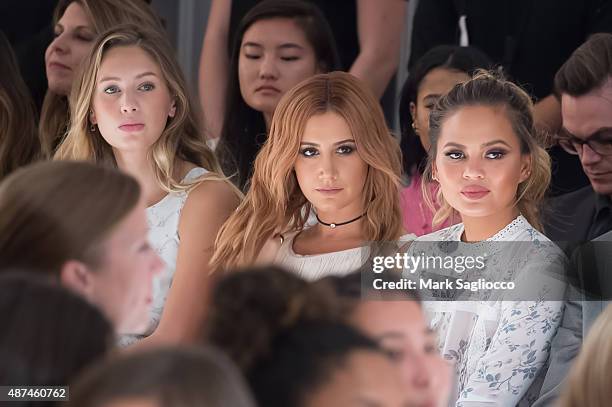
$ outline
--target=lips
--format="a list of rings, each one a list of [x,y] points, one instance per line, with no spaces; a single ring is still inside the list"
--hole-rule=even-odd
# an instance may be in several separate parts
[[[140,123],[127,123],[119,126],[119,129],[126,132],[134,132],[142,130],[144,128],[144,124]]]
[[[72,70],[70,67],[59,62],[55,61],[51,61],[47,65],[49,69]]]
[[[609,175],[612,173],[610,172],[600,172],[596,173],[588,171],[585,171],[587,175],[587,176],[597,178]]]
[[[280,93],[280,90],[272,86],[266,85],[264,85],[259,87],[254,91],[259,92],[267,92]]]
[[[467,198],[473,200],[477,200],[482,198],[489,194],[490,192],[491,191],[486,188],[481,186],[475,185],[465,186],[461,191],[461,194]]]
[[[326,187],[324,188],[316,188],[316,191],[323,194],[328,195],[333,195],[338,193],[342,191],[343,189],[344,188],[334,187]]]

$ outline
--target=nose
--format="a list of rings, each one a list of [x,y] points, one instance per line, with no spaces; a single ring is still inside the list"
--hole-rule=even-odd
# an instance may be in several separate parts
[[[260,64],[259,74],[261,79],[274,79],[278,78],[279,74],[277,65],[274,57],[269,55],[265,55],[262,59],[261,66]]]
[[[127,90],[124,90],[120,101],[121,105],[121,109],[122,113],[130,113],[134,112],[138,110],[138,108],[136,100],[131,91],[126,89]]]
[[[337,166],[335,160],[333,156],[329,156],[322,155],[320,161],[320,165],[318,173],[319,173],[319,179],[323,181],[336,181],[338,174]]]
[[[61,54],[65,54],[68,53],[69,49],[68,45],[68,41],[66,41],[65,34],[63,33],[53,39],[53,40],[49,45],[47,49],[47,54],[54,52]]]
[[[583,144],[581,150],[580,155],[580,159],[583,166],[589,166],[597,163],[601,160],[601,156],[596,152],[587,144]]]
[[[424,355],[413,355],[410,361],[413,365],[413,374],[412,378],[413,386],[419,388],[424,389],[432,386],[434,376],[431,368],[425,359]]]
[[[463,171],[463,179],[484,179],[484,172],[481,161],[476,158],[472,159],[467,159]]]

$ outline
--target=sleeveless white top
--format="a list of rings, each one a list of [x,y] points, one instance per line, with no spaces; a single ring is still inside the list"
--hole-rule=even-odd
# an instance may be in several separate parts
[[[294,238],[299,232],[293,232],[286,235],[283,243],[277,253],[273,263],[283,267],[308,281],[314,281],[330,275],[334,275],[343,276],[355,271],[363,265],[369,256],[369,249],[366,247],[359,247],[335,252],[312,255],[301,255],[294,252],[293,247]],[[412,234],[407,234],[400,237],[399,241],[407,242],[416,239],[416,235]]]
[[[171,285],[176,267],[179,243],[178,230],[181,212],[188,196],[187,191],[167,194],[163,199],[146,209],[147,220],[149,228],[149,240],[153,248],[165,263],[165,267],[155,278],[153,284],[153,302],[151,310],[149,324],[144,332],[131,335],[121,335],[119,341],[120,346],[127,346],[153,333],[159,323],[169,289]],[[192,181],[206,174],[207,170],[203,168],[197,167],[190,170],[183,179],[182,182]]]

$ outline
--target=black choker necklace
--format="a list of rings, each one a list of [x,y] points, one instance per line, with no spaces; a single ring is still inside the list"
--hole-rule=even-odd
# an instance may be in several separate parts
[[[317,221],[321,224],[329,227],[333,229],[334,228],[338,226],[342,226],[356,221],[363,217],[367,213],[363,213],[363,214],[351,220],[345,222],[337,223],[329,223],[323,222],[316,214],[316,217]]]

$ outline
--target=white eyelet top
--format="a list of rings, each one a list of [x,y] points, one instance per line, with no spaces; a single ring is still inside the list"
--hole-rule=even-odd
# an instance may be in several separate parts
[[[181,212],[188,196],[187,192],[169,193],[158,202],[146,209],[147,221],[149,228],[149,240],[153,248],[162,259],[166,266],[155,278],[153,284],[153,302],[151,310],[149,323],[145,331],[127,335],[120,335],[119,346],[127,346],[153,333],[160,321],[169,289],[171,285],[176,267],[176,263],[180,241],[178,231]],[[190,170],[183,179],[182,182],[192,181],[209,172],[203,168],[197,167]]]
[[[458,406],[490,405],[501,406],[530,405],[538,395],[542,380],[542,368],[547,360],[550,343],[560,323],[563,307],[561,299],[565,286],[561,280],[541,287],[554,298],[559,300],[538,300],[536,294],[533,301],[477,301],[424,301],[423,307],[430,320],[430,326],[438,335],[440,351],[444,358],[454,363],[458,383],[454,394],[450,400]],[[519,216],[508,225],[486,241],[526,242],[524,251],[507,256],[500,260],[493,260],[492,265],[503,271],[505,281],[514,281],[518,284],[536,284],[542,270],[551,267],[565,267],[566,259],[562,251],[552,244],[548,238],[531,226],[523,216]],[[463,224],[457,224],[418,238],[415,242],[460,241],[464,228]],[[477,248],[478,243],[470,244],[470,249]],[[436,246],[431,246],[433,252]]]

